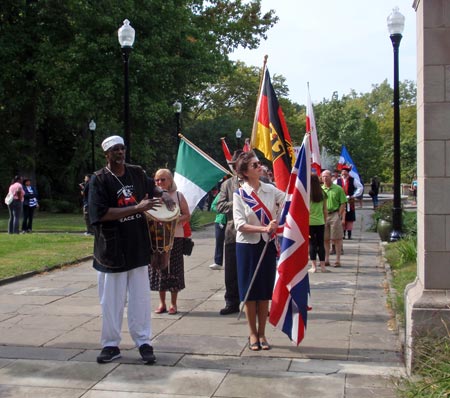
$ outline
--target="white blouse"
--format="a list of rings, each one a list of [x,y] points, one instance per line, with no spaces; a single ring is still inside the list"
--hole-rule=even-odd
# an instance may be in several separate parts
[[[243,243],[250,243],[255,244],[259,242],[262,236],[266,242],[269,237],[268,233],[258,233],[240,232],[239,228],[245,224],[249,224],[259,226],[261,224],[257,216],[247,203],[245,203],[239,194],[235,192],[233,195],[233,217],[235,226],[237,233],[236,238],[236,242]],[[261,182],[257,194],[260,199],[271,213],[273,219],[278,220],[285,200],[285,193],[271,184]],[[249,196],[253,190],[253,188],[245,182],[242,187]]]

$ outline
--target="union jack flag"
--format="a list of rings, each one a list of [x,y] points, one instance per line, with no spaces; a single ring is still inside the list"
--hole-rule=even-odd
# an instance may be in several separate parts
[[[265,226],[269,224],[272,219],[272,216],[270,212],[261,200],[253,190],[251,194],[247,194],[243,188],[239,188],[238,191],[239,194],[245,203],[247,203],[254,212],[258,218],[261,224]]]
[[[290,176],[286,200],[281,216],[280,225],[284,226],[282,235],[280,256],[277,267],[277,276],[272,298],[269,321],[272,325],[281,330],[297,345],[303,340],[307,323],[308,299],[310,291],[308,272],[309,220],[310,186],[311,163],[309,139],[308,133],[306,134]]]

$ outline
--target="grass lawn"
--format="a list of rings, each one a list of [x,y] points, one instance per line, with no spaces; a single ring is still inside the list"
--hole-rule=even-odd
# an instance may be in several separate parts
[[[86,230],[83,216],[81,213],[77,214],[58,214],[46,212],[40,212],[39,210],[35,212],[33,220],[33,232],[83,232]],[[4,231],[7,232],[8,228],[9,213],[7,209],[0,209],[0,231]],[[21,229],[21,225],[19,225],[19,229]]]
[[[32,271],[44,271],[56,266],[73,262],[79,259],[92,255],[93,249],[93,236],[85,236],[81,233],[34,233],[32,234],[22,234],[16,235],[2,234],[0,238],[0,280]]]
[[[84,236],[85,224],[82,214],[57,214],[37,211],[33,220],[33,233],[29,234],[10,235],[6,233],[9,219],[8,209],[1,208],[0,213],[0,280],[34,271],[45,271],[56,266],[75,262],[93,254],[93,236]],[[209,212],[196,212],[195,218],[196,228],[214,221],[215,213]]]

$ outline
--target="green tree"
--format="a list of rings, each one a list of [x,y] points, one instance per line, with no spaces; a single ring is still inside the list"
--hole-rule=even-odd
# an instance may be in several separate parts
[[[4,156],[0,163],[0,187],[7,185],[12,175],[18,172],[32,176],[36,173],[42,195],[74,198],[77,193],[77,183],[82,174],[90,170],[90,140],[87,125],[91,118],[96,119],[96,155],[97,167],[104,159],[98,144],[106,135],[122,132],[122,113],[123,75],[121,54],[117,38],[117,30],[126,16],[136,30],[136,42],[130,58],[130,97],[132,144],[132,159],[151,170],[162,164],[174,164],[174,142],[173,125],[172,104],[176,98],[182,100],[186,110],[195,102],[189,93],[198,92],[217,80],[230,69],[229,53],[238,46],[255,48],[277,20],[272,10],[262,14],[260,0],[243,3],[239,1],[137,0],[119,3],[108,0],[97,2],[82,0],[69,0],[62,2],[56,0],[19,2],[6,0],[0,4],[0,44],[7,61],[0,65],[0,114],[2,121],[0,132],[5,139]]]

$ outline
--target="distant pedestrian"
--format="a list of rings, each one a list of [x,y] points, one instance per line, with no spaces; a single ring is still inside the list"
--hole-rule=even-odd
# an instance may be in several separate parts
[[[312,264],[310,270],[312,273],[316,272],[317,266],[317,256],[319,257],[320,267],[322,272],[328,272],[325,266],[325,253],[324,238],[325,224],[327,217],[327,211],[326,194],[322,189],[320,184],[319,177],[315,174],[311,174],[310,206],[309,231],[310,236],[309,245],[309,251],[310,259]]]
[[[418,184],[417,177],[415,174],[411,183],[410,190],[413,196],[413,204],[416,205],[417,203],[417,192]]]
[[[31,233],[35,209],[39,208],[38,197],[38,193],[36,188],[31,185],[31,181],[28,177],[23,180],[24,197],[23,206],[23,212],[22,233]]]
[[[89,188],[90,188],[89,184],[91,176],[91,174],[85,174],[83,183],[79,184],[81,189],[81,193],[83,202],[83,208],[82,206],[83,215],[86,227],[85,235],[93,235],[94,233],[93,228],[91,225],[88,208],[89,200]]]
[[[340,258],[342,250],[343,234],[343,230],[345,223],[345,212],[347,200],[346,195],[342,187],[332,182],[330,170],[324,170],[322,173],[322,179],[323,183],[322,188],[327,195],[327,213],[328,213],[325,225],[325,232],[324,236],[325,244],[325,266],[330,265],[330,241],[335,244],[336,256],[335,267],[340,267],[341,265]]]
[[[379,198],[378,198],[380,187],[380,182],[378,177],[374,176],[371,180],[371,187],[369,192],[369,196],[371,196],[372,201],[374,210],[378,208],[379,202]]]
[[[233,177],[228,179],[222,183],[217,204],[217,210],[227,216],[227,224],[225,230],[224,259],[224,270],[225,292],[224,296],[225,302],[225,307],[220,310],[220,315],[227,315],[235,313],[239,313],[239,295],[237,269],[236,252],[236,231],[233,218],[233,193],[240,187],[241,181],[235,173]],[[234,166],[238,158],[243,151],[237,149],[233,154],[230,164]]]
[[[212,270],[219,270],[223,269],[224,246],[225,236],[225,230],[227,222],[227,218],[226,215],[217,211],[217,203],[220,197],[220,192],[218,192],[215,197],[213,201],[211,206],[211,210],[216,212],[215,223],[215,242],[214,263],[208,267]]]
[[[13,201],[8,205],[9,213],[8,234],[19,234],[19,224],[22,211],[22,207],[25,193],[22,184],[22,176],[15,176],[9,188],[8,193],[13,194]]]
[[[335,183],[343,188],[346,195],[347,201],[345,211],[344,238],[347,232],[347,238],[350,239],[352,238],[352,234],[353,224],[356,219],[355,205],[355,201],[357,197],[361,195],[363,191],[363,187],[361,183],[356,179],[352,177],[349,173],[351,169],[350,167],[344,166],[341,171],[341,177],[336,180]]]

